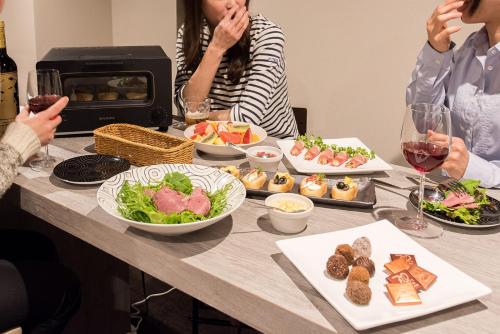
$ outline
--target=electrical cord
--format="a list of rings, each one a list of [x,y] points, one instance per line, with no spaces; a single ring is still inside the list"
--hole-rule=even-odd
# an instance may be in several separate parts
[[[152,294],[141,300],[132,304],[131,303],[131,308],[135,311],[130,314],[130,318],[132,319],[136,319],[137,320],[137,324],[135,326],[131,324],[131,331],[126,334],[136,334],[139,329],[140,325],[141,324],[143,319],[142,318],[141,313],[138,307],[139,306],[149,301],[149,299],[166,295],[171,292],[175,290],[177,288],[172,288],[166,291],[160,293]]]

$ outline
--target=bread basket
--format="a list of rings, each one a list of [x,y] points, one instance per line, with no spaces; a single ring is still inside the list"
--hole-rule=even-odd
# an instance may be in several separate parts
[[[94,130],[95,146],[97,153],[118,156],[127,159],[132,165],[141,166],[169,163],[192,163],[194,151],[194,145],[191,140],[174,136],[139,126],[128,124],[110,124]]]

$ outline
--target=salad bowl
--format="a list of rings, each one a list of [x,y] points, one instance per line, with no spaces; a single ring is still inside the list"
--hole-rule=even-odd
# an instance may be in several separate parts
[[[135,228],[153,233],[165,235],[179,235],[196,231],[211,225],[230,215],[244,202],[246,191],[242,183],[232,175],[211,167],[187,164],[162,164],[133,169],[116,175],[103,183],[97,193],[97,200],[100,207],[109,214]],[[188,178],[193,187],[200,187],[208,194],[224,191],[224,200],[225,204],[217,215],[197,221],[186,223],[157,223],[138,221],[127,216],[121,206],[123,197],[137,195],[128,189],[130,185],[139,185],[139,188],[161,182],[167,174],[171,175],[173,173],[182,174]],[[129,190],[125,195],[121,191],[124,186]]]

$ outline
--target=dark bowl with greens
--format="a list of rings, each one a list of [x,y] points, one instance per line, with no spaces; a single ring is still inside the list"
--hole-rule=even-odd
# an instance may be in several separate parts
[[[462,194],[456,193],[450,190],[446,191],[442,191],[434,187],[425,185],[423,207],[425,215],[443,223],[466,228],[486,228],[500,226],[500,202],[494,198],[487,195],[485,189],[479,187],[480,180],[461,180],[460,182],[467,191]],[[409,198],[412,205],[416,208],[418,207],[418,189],[414,189],[410,194]]]

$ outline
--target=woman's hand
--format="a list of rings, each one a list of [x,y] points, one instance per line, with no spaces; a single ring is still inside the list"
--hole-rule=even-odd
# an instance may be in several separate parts
[[[16,120],[30,126],[38,137],[42,146],[48,144],[54,137],[57,126],[61,123],[62,119],[59,114],[67,104],[69,100],[67,97],[63,97],[56,102],[56,103],[46,110],[38,113],[31,117],[29,117],[29,108],[25,107],[21,113],[16,118]]]
[[[431,46],[438,52],[445,52],[449,50],[451,42],[451,35],[459,31],[462,27],[458,26],[454,26],[448,27],[448,21],[462,17],[462,13],[457,10],[464,5],[464,1],[454,0],[445,0],[443,4],[437,6],[433,13],[427,22],[427,26],[428,40]]]
[[[210,44],[223,54],[240,40],[249,23],[249,17],[247,9],[245,6],[239,8],[235,6],[228,11],[226,15],[219,23],[214,30],[214,34]]]
[[[448,156],[444,163],[441,166],[442,169],[446,171],[449,176],[456,179],[461,179],[464,175],[468,165],[469,159],[469,153],[467,148],[464,142],[461,138],[456,137],[452,137],[450,151]],[[448,136],[442,134],[438,134],[432,131],[428,131],[428,139],[433,142],[439,145],[441,143],[442,146],[448,146]]]

